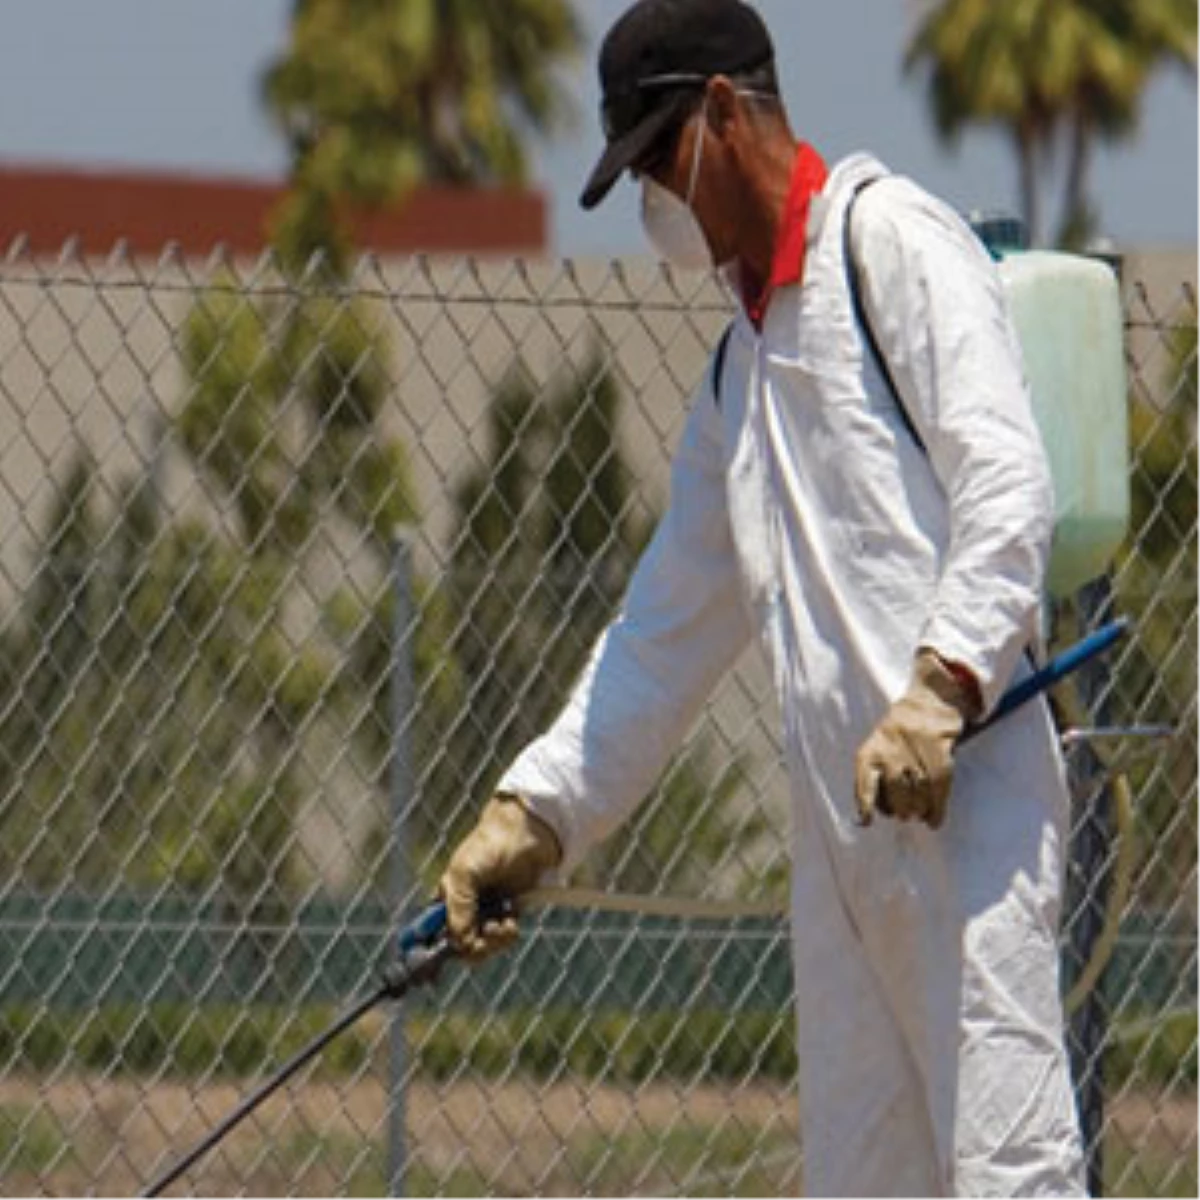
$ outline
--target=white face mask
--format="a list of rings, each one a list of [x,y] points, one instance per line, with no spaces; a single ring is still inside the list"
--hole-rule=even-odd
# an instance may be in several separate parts
[[[691,208],[697,182],[703,146],[706,98],[700,114],[700,124],[696,134],[692,165],[686,199],[682,200],[647,175],[642,175],[641,215],[644,228],[648,239],[661,258],[677,268],[685,270],[704,270],[713,267],[713,258],[703,231]]]
[[[646,236],[659,256],[673,266],[685,270],[705,270],[713,265],[711,253],[701,227],[688,204],[648,176],[642,176],[641,217]]]

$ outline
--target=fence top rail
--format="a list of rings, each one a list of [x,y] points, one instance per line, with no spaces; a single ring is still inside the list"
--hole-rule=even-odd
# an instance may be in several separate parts
[[[219,246],[204,260],[185,256],[177,246],[167,246],[155,260],[134,256],[121,244],[104,256],[88,255],[70,241],[53,257],[32,255],[19,237],[0,252],[0,285],[116,291],[146,291],[191,295],[198,291],[282,299],[317,293],[337,301],[357,300],[464,305],[503,305],[552,310],[731,313],[734,299],[718,274],[705,272],[680,272],[651,259],[510,259],[419,255],[385,259],[373,253],[361,254],[343,280],[330,282],[322,273],[321,259],[315,256],[300,274],[286,272],[272,251],[248,261]]]

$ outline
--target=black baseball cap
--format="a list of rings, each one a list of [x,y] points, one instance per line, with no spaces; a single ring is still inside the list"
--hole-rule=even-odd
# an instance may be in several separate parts
[[[581,206],[590,209],[600,202],[624,170],[636,162],[673,123],[683,120],[698,90],[715,74],[731,75],[758,67],[773,59],[774,49],[765,25],[757,12],[742,0],[637,0],[607,33],[599,54],[602,120],[607,143],[580,196]]]

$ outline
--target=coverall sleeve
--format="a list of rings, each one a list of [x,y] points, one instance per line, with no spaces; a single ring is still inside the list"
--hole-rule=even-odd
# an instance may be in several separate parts
[[[1044,447],[1033,414],[1021,351],[998,271],[978,239],[951,209],[898,179],[867,189],[855,207],[851,236],[862,283],[863,300],[877,340],[949,504],[950,538],[919,643],[969,667],[979,682],[985,712],[990,710],[1010,681],[1023,649],[1035,636],[1054,519],[1052,483]]]
[[[668,507],[634,573],[620,613],[600,637],[566,705],[547,732],[528,746],[504,775],[498,788],[519,794],[558,834],[564,850],[563,872],[568,872],[590,846],[613,831],[652,787],[718,681],[750,639],[750,631],[728,519],[720,440],[720,416],[707,385],[695,401],[673,461]]]

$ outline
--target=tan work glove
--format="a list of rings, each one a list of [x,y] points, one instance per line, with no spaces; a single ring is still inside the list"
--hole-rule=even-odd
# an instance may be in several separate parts
[[[563,854],[556,835],[546,823],[531,813],[519,797],[501,792],[487,802],[475,827],[454,851],[438,888],[446,904],[448,937],[462,957],[476,962],[510,946],[518,936],[516,917],[479,922],[479,894],[491,891],[513,900],[536,885],[542,872],[560,864]]]
[[[905,821],[918,817],[936,830],[944,821],[952,782],[954,746],[966,723],[979,713],[978,698],[933,650],[921,649],[915,658],[912,678],[906,694],[893,704],[855,756],[856,796],[860,825],[871,825],[876,812]]]

